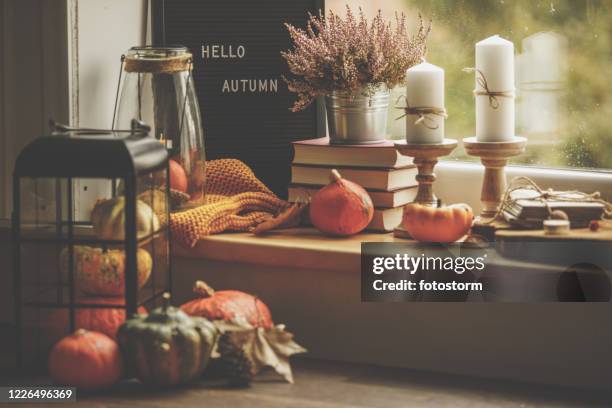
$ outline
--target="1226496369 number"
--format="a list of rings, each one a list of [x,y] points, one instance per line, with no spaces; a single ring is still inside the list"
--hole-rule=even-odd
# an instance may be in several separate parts
[[[34,386],[32,387],[0,387],[0,402],[24,402],[29,401],[33,402],[56,401],[76,401],[76,389],[73,387],[54,387]]]

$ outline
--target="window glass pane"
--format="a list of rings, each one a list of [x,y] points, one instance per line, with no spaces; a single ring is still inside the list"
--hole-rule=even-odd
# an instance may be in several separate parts
[[[393,19],[395,11],[407,13],[414,28],[419,10],[427,18],[433,18],[433,30],[429,39],[427,60],[444,68],[446,77],[446,105],[449,115],[446,125],[446,137],[460,139],[475,134],[475,106],[472,94],[474,83],[473,75],[462,72],[462,68],[474,66],[474,43],[495,34],[514,41],[516,58],[516,132],[530,139],[526,153],[514,159],[514,163],[543,166],[612,169],[612,134],[610,127],[612,111],[611,84],[612,2],[603,0],[384,0],[326,0],[326,8],[342,14],[347,3],[353,8],[361,7],[370,19],[380,8],[386,18]],[[394,120],[402,114],[400,110],[390,109],[388,132],[391,138],[404,138],[404,120]],[[452,156],[464,160],[478,160],[467,155],[461,146]],[[396,88],[396,96],[406,91]]]

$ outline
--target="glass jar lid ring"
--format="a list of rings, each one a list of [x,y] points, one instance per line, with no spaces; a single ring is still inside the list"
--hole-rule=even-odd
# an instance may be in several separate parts
[[[125,56],[124,69],[126,72],[147,73],[154,73],[158,74],[163,73],[172,73],[191,70],[193,68],[191,52],[183,55],[160,58],[141,58],[127,55]]]

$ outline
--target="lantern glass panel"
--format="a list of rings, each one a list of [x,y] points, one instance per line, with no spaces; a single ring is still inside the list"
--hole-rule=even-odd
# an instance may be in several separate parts
[[[60,338],[79,328],[101,332],[113,337],[126,315],[160,304],[163,293],[170,290],[171,279],[170,248],[168,221],[168,157],[166,149],[155,139],[142,133],[124,135],[108,132],[100,136],[57,135],[41,138],[26,147],[18,159],[14,174],[15,194],[13,221],[13,233],[15,248],[15,319],[17,323],[17,362],[21,368],[45,369],[49,349]],[[75,163],[69,163],[70,158],[76,158]]]
[[[67,195],[67,185],[66,180],[51,178],[32,178],[28,177],[22,179],[20,185],[20,201],[22,204],[20,214],[21,229],[23,236],[41,236],[45,234],[52,236],[59,234],[65,233],[65,223],[67,220],[67,211],[65,199]]]
[[[144,254],[143,250],[152,258],[152,266],[149,278],[139,292],[139,302],[146,306],[153,305],[152,299],[157,301],[170,284],[169,278],[170,274],[170,253],[169,220],[168,213],[169,209],[168,192],[166,188],[166,170],[164,169],[137,178],[136,189],[138,193],[137,198],[139,202],[143,203],[150,207],[154,216],[147,219],[151,233],[140,238],[138,243],[139,251]]]

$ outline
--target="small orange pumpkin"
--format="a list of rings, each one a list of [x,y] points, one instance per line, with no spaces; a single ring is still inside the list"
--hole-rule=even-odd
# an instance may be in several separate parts
[[[101,248],[78,245],[74,247],[73,261],[77,287],[86,294],[97,296],[123,296],[125,292],[125,267],[126,255],[124,250],[112,249],[105,250]],[[142,248],[137,249],[137,277],[139,290],[145,285],[151,274],[154,261],[148,251]],[[67,247],[61,253],[61,264],[63,272],[69,270],[69,253]]]
[[[216,291],[203,281],[196,281],[193,290],[198,298],[190,301],[180,306],[181,310],[191,316],[198,316],[203,317],[212,321],[217,320],[222,320],[231,321],[238,318],[243,318],[250,324],[255,327],[272,328],[274,325],[270,311],[266,304],[256,297],[241,291],[233,290],[226,290]]]
[[[448,243],[456,241],[468,233],[473,221],[473,213],[471,208],[466,204],[458,204],[437,208],[427,206],[415,203],[405,205],[403,217],[402,225],[415,240],[426,242]]]
[[[101,297],[77,297],[76,302],[82,304],[90,304],[115,305],[118,307],[106,308],[95,307],[89,308],[77,308],[75,312],[75,327],[78,328],[103,333],[115,341],[118,328],[123,324],[126,319],[126,310],[122,307],[125,303],[125,298]],[[46,322],[49,328],[50,335],[56,339],[61,337],[68,332],[69,318],[68,310],[63,308],[58,308],[52,312]],[[140,314],[147,314],[147,310],[141,305],[137,311]]]
[[[102,333],[92,332],[83,329],[79,329],[73,334],[65,337],[55,344],[49,356],[48,364],[50,376],[56,384],[73,386],[85,390],[94,390],[109,387],[121,379],[123,367],[119,346],[115,341]]]
[[[188,180],[187,175],[184,169],[177,161],[173,160],[169,160],[170,187],[175,190],[185,193],[187,193],[188,187]]]
[[[330,183],[317,191],[310,202],[309,211],[309,216],[312,223],[318,230],[329,235],[346,236],[357,234],[368,226],[374,215],[374,209],[372,201],[366,190],[356,183],[342,178],[338,170],[332,169],[330,176]]]

